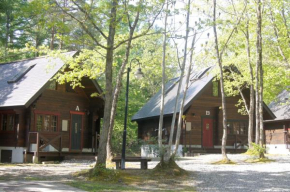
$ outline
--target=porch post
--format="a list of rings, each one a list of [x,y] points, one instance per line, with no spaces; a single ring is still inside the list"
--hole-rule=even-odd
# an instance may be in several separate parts
[[[35,133],[37,134],[36,140],[37,138],[36,149],[36,153],[35,151],[34,156],[33,163],[38,163],[39,157],[39,132]]]

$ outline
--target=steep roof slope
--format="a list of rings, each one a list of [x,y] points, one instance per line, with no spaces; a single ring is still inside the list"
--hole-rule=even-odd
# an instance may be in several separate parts
[[[208,67],[196,72],[191,73],[190,81],[185,100],[185,111],[190,103],[213,78],[215,76],[211,72],[214,67]],[[136,120],[159,116],[160,114],[160,104],[161,90],[153,96],[132,118],[132,121],[136,121]],[[177,96],[177,92],[179,83],[179,78],[175,78],[170,80],[165,86],[166,93],[164,103],[164,115],[168,115],[173,114],[174,109],[175,105],[175,101]],[[184,77],[181,87],[181,93],[178,99],[178,106],[177,108],[179,112],[181,101],[183,97],[183,91],[185,84],[186,79]]]
[[[37,58],[31,59],[13,62],[0,65],[0,108],[6,107],[17,106],[23,106],[27,107],[33,102],[34,98],[38,97],[41,93],[44,88],[50,83],[49,81],[61,68],[65,64],[62,60],[58,58],[44,57],[39,57]],[[73,56],[77,52],[68,52],[67,55]]]
[[[290,91],[284,90],[277,96],[277,97],[275,101],[272,101],[269,105],[269,107],[273,112],[277,118],[274,120],[290,119]],[[290,88],[289,86],[288,88]]]

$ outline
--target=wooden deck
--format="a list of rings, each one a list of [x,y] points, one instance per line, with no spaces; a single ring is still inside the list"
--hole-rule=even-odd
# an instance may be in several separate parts
[[[34,151],[30,151],[24,152],[24,156],[25,162],[29,162],[29,155],[30,157],[34,156],[34,160],[32,157],[32,162],[40,162],[48,160],[55,160],[60,161],[66,159],[78,159],[95,160],[95,158],[97,154],[97,145],[92,146],[92,148],[91,152],[84,152],[80,150],[76,151],[63,151],[63,137],[62,133],[60,133],[51,138],[47,138],[45,134],[37,132],[29,132],[28,135],[28,149],[30,149],[30,144],[36,144],[36,150]],[[56,149],[56,151],[44,151],[45,147],[49,146],[50,145]],[[33,137],[30,136],[35,136]]]

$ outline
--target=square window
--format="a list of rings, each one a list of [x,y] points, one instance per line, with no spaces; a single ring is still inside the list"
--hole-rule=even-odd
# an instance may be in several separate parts
[[[58,116],[56,115],[40,114],[36,114],[36,130],[38,131],[53,132],[57,132],[58,130]]]

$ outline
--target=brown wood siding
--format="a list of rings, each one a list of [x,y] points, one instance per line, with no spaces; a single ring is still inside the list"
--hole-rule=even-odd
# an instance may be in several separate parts
[[[286,144],[285,139],[285,132],[286,130],[288,136],[290,133],[290,120],[286,120],[284,121],[277,121],[266,123],[265,124],[265,134],[266,144]]]
[[[70,148],[70,124],[71,116],[70,111],[75,111],[78,105],[80,111],[85,113],[83,121],[83,142],[82,144],[83,148],[92,148],[92,137],[95,136],[96,131],[100,132],[100,120],[103,116],[104,106],[104,100],[99,97],[92,98],[91,94],[97,91],[92,81],[86,77],[82,81],[83,88],[75,88],[74,92],[66,92],[66,85],[57,85],[55,90],[46,89],[28,108],[22,107],[0,109],[0,113],[7,113],[7,112],[19,115],[19,132],[17,133],[17,127],[15,126],[14,131],[0,131],[0,146],[21,147],[28,147],[28,132],[32,132],[36,131],[35,122],[35,112],[49,113],[58,115],[58,132],[41,132],[46,138],[51,139],[62,133],[63,148]],[[62,120],[68,120],[68,131],[61,131]],[[34,143],[36,140],[35,135],[31,134],[29,139]],[[90,115],[91,123],[88,119]]]
[[[83,135],[83,142],[82,144],[83,148],[91,148],[92,144],[92,131],[88,130],[93,128],[88,126],[88,118],[87,111],[89,111],[90,103],[89,99],[81,88],[76,88],[75,93],[67,92],[66,91],[65,85],[57,85],[57,90],[45,90],[42,94],[36,101],[31,109],[31,131],[36,131],[36,124],[35,113],[39,112],[39,111],[44,113],[47,112],[59,114],[58,123],[58,130],[57,134],[62,133],[62,142],[63,148],[70,148],[70,139],[71,115],[70,111],[75,111],[78,105],[80,111],[85,113],[83,121],[82,129]],[[56,133],[50,132],[40,131],[44,136],[51,139],[56,136]],[[61,131],[62,120],[68,120],[68,131]]]
[[[17,126],[15,123],[14,127],[14,130],[12,131],[0,131],[0,146],[19,147],[24,147],[25,145],[26,134],[25,123],[25,109],[23,108],[20,108],[16,109],[11,109],[9,113],[16,114],[14,115],[19,115],[19,132],[17,132]],[[1,112],[5,113],[6,110],[0,110],[0,114]],[[18,140],[17,138],[18,135]]]
[[[213,140],[214,145],[221,145],[221,140],[223,131],[222,120],[221,97],[214,97],[212,91],[212,83],[209,83],[201,93],[197,97],[191,104],[189,108],[185,112],[187,122],[191,122],[191,131],[186,131],[184,125],[181,137],[181,144],[192,145],[202,145],[202,118],[213,118]],[[152,133],[152,131],[158,128],[159,117],[149,119],[145,119],[138,122],[139,129],[138,138],[147,140]],[[235,97],[226,97],[227,106],[227,110],[228,120],[248,121],[248,116],[238,113],[238,108],[235,106],[240,98],[240,95]],[[172,117],[172,116],[164,118],[164,127],[166,127],[169,133]],[[233,146],[236,141],[236,135],[229,135],[227,145]],[[242,139],[247,138],[247,135],[237,135]],[[206,115],[206,111],[210,111],[210,115]],[[157,137],[157,131],[155,135]]]
[[[285,136],[284,131],[283,129],[274,129],[272,130],[265,130],[266,140],[266,145],[269,144],[285,144],[285,138],[284,140]]]
[[[193,125],[195,125],[188,137],[194,140],[190,141],[191,145],[202,145],[202,118],[210,117],[214,119],[213,132],[214,145],[221,145],[221,140],[223,133],[223,117],[221,107],[221,97],[214,97],[212,90],[212,83],[210,83],[200,95],[198,99],[194,100],[192,104],[186,112],[186,120],[192,122]],[[248,115],[242,115],[238,113],[238,109],[236,105],[241,98],[239,95],[234,97],[226,97],[227,115],[228,120],[241,120],[248,121]],[[236,139],[234,135],[229,135],[227,142],[227,145],[232,146],[234,145]],[[210,111],[210,115],[206,115],[206,111]],[[238,136],[244,138],[246,136],[240,135]]]

